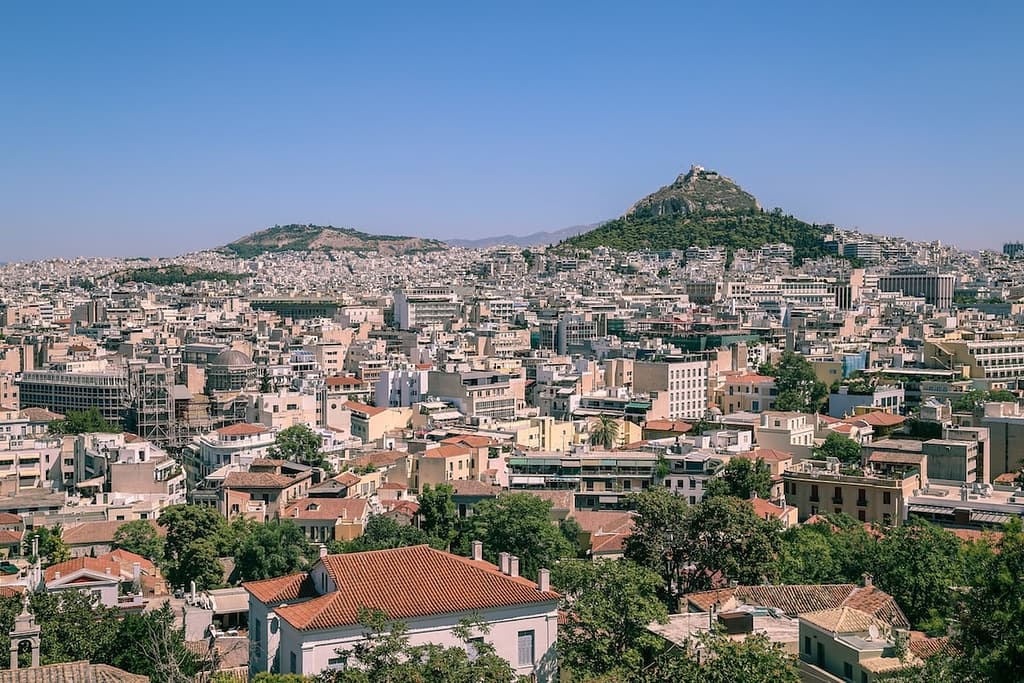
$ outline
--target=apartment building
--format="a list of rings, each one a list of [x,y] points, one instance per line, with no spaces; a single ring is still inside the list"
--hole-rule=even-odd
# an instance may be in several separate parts
[[[927,303],[944,310],[949,309],[953,302],[954,291],[956,284],[956,276],[952,274],[933,273],[905,270],[882,276],[878,278],[878,289],[884,292],[901,292],[905,295],[924,298]]]
[[[208,476],[215,471],[229,464],[235,464],[245,469],[255,460],[269,457],[269,451],[275,441],[276,433],[265,425],[260,424],[238,423],[195,437],[193,441],[182,450],[182,461],[184,465],[190,490],[195,488]]]
[[[815,416],[796,412],[769,412],[761,414],[760,423],[756,431],[756,439],[759,447],[793,454],[795,462],[811,457],[813,453],[816,425]]]
[[[106,420],[119,425],[125,419],[130,400],[128,375],[126,371],[114,369],[100,369],[100,364],[95,364],[97,369],[89,370],[54,369],[24,372],[18,382],[21,407],[40,407],[64,415],[71,411],[85,411],[96,407]]]
[[[521,376],[492,371],[474,371],[454,372],[430,371],[428,378],[428,385],[430,394],[440,400],[452,403],[465,415],[505,419],[512,418],[525,404],[525,380]]]
[[[776,397],[778,393],[773,377],[754,374],[739,374],[726,377],[721,392],[721,408],[726,414],[740,411],[757,413],[774,409]]]
[[[382,372],[375,386],[374,395],[374,404],[379,407],[410,407],[415,403],[425,400],[428,395],[428,370],[417,368],[413,365]]]
[[[684,454],[667,454],[666,459],[669,469],[662,483],[675,494],[684,497],[692,506],[702,502],[709,481],[713,478],[720,475],[724,468],[728,458],[717,454],[699,451],[694,451]]]
[[[708,408],[708,381],[709,365],[707,360],[700,356],[671,357],[660,361],[635,361],[633,368],[633,391],[646,393],[663,392],[668,395],[667,415],[651,415],[650,419],[699,419],[705,416]]]
[[[970,378],[997,382],[1024,378],[1024,338],[1009,338],[979,339],[930,339],[925,341],[923,353],[925,361],[929,366],[953,370],[962,368]]]
[[[385,435],[394,430],[404,429],[409,426],[412,416],[412,408],[389,408],[377,407],[351,401],[347,401],[344,405],[351,413],[351,435],[362,440],[363,444],[372,444],[382,439]]]
[[[912,467],[902,469],[890,468],[887,473],[870,467],[859,474],[844,474],[839,465],[813,460],[806,460],[796,463],[782,474],[786,502],[798,509],[800,522],[819,514],[844,513],[862,522],[876,522],[886,524],[901,524],[907,517],[908,499],[924,487],[919,469]]]
[[[574,492],[576,509],[587,510],[617,509],[621,507],[623,499],[628,493],[646,490],[654,484],[658,458],[655,453],[632,451],[599,452],[578,449],[571,453],[547,453],[543,452],[517,453],[508,458],[509,488],[513,490],[569,490]]]
[[[462,319],[464,308],[462,300],[451,286],[429,286],[396,290],[394,294],[394,323],[402,330],[425,327],[434,325],[444,327],[453,321]]]

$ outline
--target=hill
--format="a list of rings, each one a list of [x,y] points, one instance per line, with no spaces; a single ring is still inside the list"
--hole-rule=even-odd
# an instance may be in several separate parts
[[[681,249],[696,246],[723,245],[731,253],[739,249],[755,249],[765,244],[784,242],[793,245],[795,261],[829,255],[822,241],[829,230],[828,226],[810,224],[776,210],[769,212],[762,210],[756,198],[742,189],[733,180],[695,165],[688,173],[679,176],[675,182],[638,201],[621,217],[603,224],[593,230],[565,240],[558,245],[562,248],[591,248],[602,246],[627,251]]]
[[[299,224],[281,226],[276,226],[248,235],[221,248],[243,258],[250,257],[269,252],[302,251],[340,251],[377,252],[388,255],[444,250],[448,246],[437,240],[414,237],[370,234],[347,228]]]
[[[559,230],[533,233],[526,235],[517,235],[507,234],[498,236],[473,239],[446,239],[447,244],[454,246],[473,248],[483,248],[502,245],[526,247],[555,244],[567,238],[575,236],[590,230],[600,225],[600,223],[573,226]]]
[[[118,282],[130,282],[143,283],[166,286],[176,284],[184,284],[189,285],[199,281],[217,281],[236,282],[247,276],[221,271],[212,271],[204,269],[177,265],[169,265],[167,266],[147,267],[132,269],[114,274],[115,278]]]

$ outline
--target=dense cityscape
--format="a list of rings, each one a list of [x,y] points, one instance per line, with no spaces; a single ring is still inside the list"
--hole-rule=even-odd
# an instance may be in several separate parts
[[[315,247],[324,240],[378,237],[316,226],[279,226],[216,249],[164,259],[62,259],[0,267],[0,543],[12,672],[75,666],[104,667],[157,680],[386,680],[397,667],[450,670],[475,681],[554,680],[923,681],[966,672],[970,680],[1014,680],[1014,653],[1001,651],[999,633],[1020,633],[1021,583],[998,580],[1018,569],[1024,547],[1024,412],[1019,403],[1024,365],[1024,250],[1010,243],[999,254],[825,227],[815,233],[821,257],[797,259],[793,245],[781,243],[634,250],[560,244],[467,248],[417,241],[402,247]],[[694,217],[722,192],[742,192],[730,179],[695,166],[637,206]],[[103,623],[104,637],[70,636],[69,613]],[[133,630],[145,647],[130,656],[113,646]]]
[[[488,2],[13,2],[3,3],[0,36],[0,644],[0,683],[1024,683],[1024,115],[1024,3]]]

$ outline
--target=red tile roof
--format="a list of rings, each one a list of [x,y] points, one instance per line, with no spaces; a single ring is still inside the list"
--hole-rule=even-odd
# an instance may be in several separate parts
[[[63,579],[80,569],[100,574],[108,575],[114,580],[120,580],[120,566],[112,560],[87,557],[79,557],[50,566],[44,572],[44,580],[48,583],[56,580],[58,571]]]
[[[24,523],[22,518],[18,515],[6,512],[0,512],[0,525],[23,525]]]
[[[872,411],[842,419],[842,421],[850,423],[861,421],[873,427],[891,427],[902,424],[906,419],[905,417],[882,411]]]
[[[243,583],[243,587],[256,598],[262,602],[269,605],[277,603],[315,596],[316,592],[314,589],[312,580],[307,573],[301,573],[257,581]]]
[[[21,543],[23,536],[23,532],[21,531],[0,530],[0,545],[5,546],[14,545],[18,545]]]
[[[368,501],[364,499],[330,498],[302,498],[296,500],[285,508],[282,514],[282,518],[317,520],[336,520],[341,519],[354,520],[366,518],[368,510]]]
[[[362,386],[366,384],[364,381],[352,376],[337,376],[326,378],[326,384],[330,387],[351,387]]]
[[[419,454],[421,457],[430,458],[442,458],[459,457],[471,455],[471,451],[465,447],[448,443],[437,447],[428,449]]]
[[[311,477],[311,473],[306,473],[295,477],[267,472],[239,472],[235,471],[228,474],[223,483],[223,489],[284,489],[304,479]]]
[[[353,401],[346,401],[343,405],[352,411],[363,413],[371,417],[377,415],[386,411],[388,409],[381,407],[376,407]]]
[[[449,444],[462,445],[474,448],[480,448],[489,446],[495,443],[491,438],[477,435],[460,435],[449,437],[442,440],[442,443]]]
[[[216,432],[219,436],[245,436],[265,433],[269,431],[264,425],[245,423],[238,423],[217,429]]]
[[[299,630],[330,629],[357,624],[361,608],[381,610],[391,619],[408,619],[427,616],[557,601],[560,596],[552,591],[540,592],[535,583],[520,577],[514,578],[501,574],[494,565],[457,556],[422,545],[413,547],[328,556],[321,560],[338,589],[308,601],[277,608],[277,615]]]
[[[683,433],[691,431],[693,426],[686,422],[661,419],[647,421],[643,426],[644,429],[655,431],[663,431]]]

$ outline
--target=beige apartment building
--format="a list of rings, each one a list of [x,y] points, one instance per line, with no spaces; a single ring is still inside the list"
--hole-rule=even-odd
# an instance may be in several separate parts
[[[525,404],[525,380],[522,376],[490,371],[449,372],[431,371],[428,377],[429,393],[436,398],[453,403],[464,415],[487,417],[498,419],[511,419]]]
[[[360,438],[364,444],[370,444],[382,439],[385,435],[394,430],[404,429],[409,426],[413,412],[411,408],[380,408],[348,400],[344,405],[351,413],[351,433],[353,437]]]
[[[813,453],[815,429],[815,416],[796,412],[767,412],[762,414],[760,424],[756,431],[757,444],[761,448],[790,453],[794,456],[794,460],[798,462],[811,457]]]
[[[921,473],[915,468],[900,469],[891,468],[887,473],[880,470],[865,470],[862,475],[842,474],[838,465],[830,465],[822,461],[806,460],[795,464],[782,474],[786,502],[798,509],[800,522],[819,514],[844,513],[862,522],[876,522],[886,524],[901,524],[907,516],[907,499],[923,488]]]
[[[701,356],[683,356],[670,358],[660,361],[636,361],[633,367],[633,391],[646,393],[663,392],[668,394],[668,406],[666,415],[650,415],[647,419],[699,419],[705,416],[708,408],[708,382],[709,362]]]

